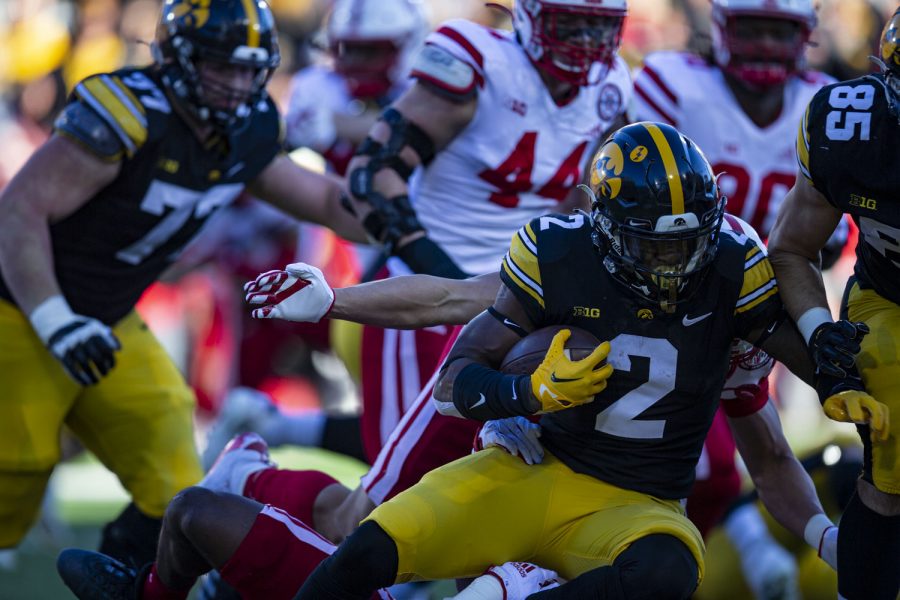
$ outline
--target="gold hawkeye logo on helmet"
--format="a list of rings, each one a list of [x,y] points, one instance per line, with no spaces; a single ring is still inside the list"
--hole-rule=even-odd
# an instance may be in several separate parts
[[[199,28],[203,26],[209,18],[209,7],[212,0],[190,0],[177,6],[172,10],[176,18],[184,18],[185,23],[192,27]]]
[[[620,194],[622,182],[620,176],[624,167],[624,156],[621,148],[616,142],[606,143],[594,160],[595,167],[591,173],[591,187],[597,194],[610,199],[615,199]]]

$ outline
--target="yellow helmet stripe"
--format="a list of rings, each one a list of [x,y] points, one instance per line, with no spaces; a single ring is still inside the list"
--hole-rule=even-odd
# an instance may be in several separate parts
[[[684,195],[682,185],[677,166],[670,144],[659,127],[652,123],[643,123],[643,126],[647,129],[656,145],[662,159],[667,175],[672,205],[673,214],[683,214],[685,211]]]
[[[259,47],[260,31],[259,16],[255,0],[242,0],[242,1],[248,21],[248,30],[247,34],[248,44],[249,47]]]

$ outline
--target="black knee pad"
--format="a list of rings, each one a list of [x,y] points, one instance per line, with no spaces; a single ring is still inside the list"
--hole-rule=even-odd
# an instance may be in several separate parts
[[[671,535],[653,534],[642,538],[636,541],[626,550],[618,556],[613,565],[618,571],[621,590],[624,598],[631,600],[681,600],[690,598],[698,584],[698,565],[693,555],[684,543]]]
[[[398,560],[396,545],[391,537],[373,521],[367,521],[342,543],[334,553],[319,565],[297,594],[294,600],[367,600],[377,589],[392,585],[396,579]]]
[[[102,553],[117,559],[137,570],[147,563],[155,560],[158,541],[163,520],[150,517],[142,513],[133,503],[129,503],[119,516],[103,528],[99,550]]]
[[[896,600],[900,591],[900,516],[883,516],[869,509],[857,495],[853,495],[841,518],[838,539],[838,589],[842,597],[848,600]]]

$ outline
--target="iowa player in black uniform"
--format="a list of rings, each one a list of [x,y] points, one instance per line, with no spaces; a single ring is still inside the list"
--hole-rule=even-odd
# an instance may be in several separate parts
[[[0,406],[0,547],[16,546],[34,520],[46,482],[60,454],[59,433],[63,422],[118,476],[134,501],[104,532],[103,548],[112,555],[152,559],[161,516],[171,496],[202,477],[192,438],[193,396],[179,373],[133,309],[135,302],[214,212],[231,201],[246,187],[255,195],[299,217],[324,224],[355,240],[365,239],[355,220],[339,207],[340,187],[335,181],[300,169],[280,152],[280,117],[264,86],[280,60],[273,17],[265,2],[234,0],[207,2],[169,0],[164,7],[154,47],[155,65],[98,75],[79,83],[56,124],[55,133],[14,178],[0,198],[0,379],[4,384],[4,399]]]
[[[843,515],[838,543],[839,592],[845,599],[896,599],[900,589],[900,447],[900,228],[900,8],[886,26],[880,46],[884,72],[824,87],[811,101],[799,130],[797,147],[801,174],[781,209],[769,244],[788,311],[795,318],[817,361],[817,367],[836,388],[824,391],[825,411],[832,419],[856,422],[865,447],[865,465],[856,492]],[[818,266],[818,253],[827,237],[826,228],[835,225],[844,213],[850,214],[860,231],[854,275],[847,285],[841,308],[843,320],[833,324]]]
[[[532,467],[502,451],[488,449],[431,472],[418,484],[378,508],[307,581],[297,598],[365,598],[373,590],[396,581],[471,576],[507,560],[526,560],[557,571],[570,582],[561,588],[541,592],[532,597],[687,598],[703,573],[703,542],[679,503],[691,487],[695,466],[720,396],[733,338],[754,341],[808,380],[812,370],[796,328],[784,320],[777,288],[764,250],[744,234],[720,231],[724,206],[708,163],[695,146],[671,127],[641,122],[621,129],[603,145],[593,164],[590,189],[595,198],[593,214],[536,218],[514,236],[501,273],[503,285],[491,310],[478,316],[464,329],[449,356],[434,394],[443,412],[480,420],[541,412],[545,459]],[[738,443],[763,498],[780,521],[801,537],[809,522],[824,518],[810,481],[784,441],[774,408],[768,405],[752,415],[731,419]],[[544,361],[531,376],[504,375],[494,370],[519,336],[503,322],[510,320],[528,331],[552,324],[569,324],[589,330],[604,341],[589,358],[571,363],[561,351],[566,331],[555,338]]]

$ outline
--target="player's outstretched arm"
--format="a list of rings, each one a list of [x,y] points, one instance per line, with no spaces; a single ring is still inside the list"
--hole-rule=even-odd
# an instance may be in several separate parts
[[[341,198],[343,193],[343,183],[337,178],[330,175],[315,173],[297,165],[286,155],[278,155],[247,188],[255,196],[279,208],[298,219],[322,225],[331,229],[343,238],[357,242],[366,242],[368,238],[358,220],[341,205]]]
[[[332,289],[319,269],[304,263],[294,263],[281,270],[265,272],[245,285],[246,302],[257,307],[252,310],[253,318],[274,318],[304,322],[318,322],[323,316],[381,327],[412,329],[445,324],[464,324],[490,305],[500,285],[499,274],[494,273],[463,280],[441,278],[424,275],[412,275],[370,282],[344,288]]]
[[[812,546],[831,567],[836,569],[836,529],[825,514],[817,496],[812,480],[794,455],[784,436],[776,409],[770,401],[756,413],[738,418],[729,418],[737,447],[746,465],[761,499],[774,518],[785,527]]]

